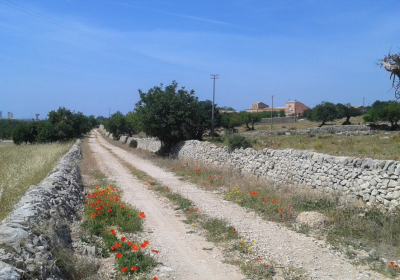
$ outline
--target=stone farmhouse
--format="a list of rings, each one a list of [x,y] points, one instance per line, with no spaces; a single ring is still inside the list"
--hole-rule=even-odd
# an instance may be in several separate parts
[[[271,108],[266,104],[262,102],[255,102],[251,104],[251,109],[247,109],[244,111],[249,112],[270,112],[273,110],[274,112],[278,112],[282,110],[285,111],[286,116],[292,116],[296,115],[297,117],[302,116],[305,110],[310,109],[309,107],[304,104],[300,102],[295,100],[296,101],[290,101],[286,102],[286,106],[284,107],[275,107]]]

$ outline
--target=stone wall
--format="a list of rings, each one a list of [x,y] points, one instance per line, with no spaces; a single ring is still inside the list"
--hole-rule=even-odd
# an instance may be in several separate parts
[[[70,150],[62,157],[60,161],[47,177],[36,186],[31,186],[12,211],[0,224],[0,279],[58,279],[58,269],[55,265],[55,261],[50,251],[55,246],[67,247],[71,241],[68,225],[72,222],[83,204],[85,198],[78,163],[82,156],[80,147],[81,141],[77,140]]]
[[[337,133],[342,134],[360,134],[367,135],[371,133],[374,128],[370,126],[362,125],[342,125],[340,126],[329,126],[317,127],[308,129],[300,130],[286,130],[288,129],[273,131],[262,131],[242,133],[243,136],[254,136],[271,135],[275,135],[288,133],[293,134],[326,134],[330,133],[335,134]]]
[[[293,150],[280,150],[266,149],[259,151],[249,148],[244,150],[238,149],[230,153],[227,148],[220,148],[209,142],[203,142],[195,140],[182,142],[173,148],[172,153],[179,158],[194,159],[208,164],[235,169],[239,172],[248,173],[280,183],[284,183],[302,187],[310,187],[325,192],[340,192],[351,198],[359,198],[365,203],[366,207],[376,206],[385,211],[395,212],[400,204],[400,162],[391,160],[379,160],[332,156],[309,151]],[[369,133],[369,126],[329,126],[325,127],[303,130],[312,133],[326,133],[330,131],[337,133]],[[128,138],[127,145],[133,139],[138,140],[138,148],[156,152],[160,147],[160,141],[152,138]]]
[[[284,183],[314,188],[328,193],[338,191],[351,197],[362,198],[367,207],[377,206],[393,213],[400,204],[400,163],[392,160],[379,160],[344,157],[337,157],[308,151],[292,150],[280,150],[266,149],[259,151],[249,148],[244,150],[238,149],[231,153],[225,148],[219,148],[212,143],[193,140],[182,142],[173,149],[173,153],[179,158],[195,159],[213,165],[233,168],[241,172],[246,172],[280,183]]]
[[[126,142],[127,145],[129,145],[132,140],[135,139],[138,143],[137,149],[138,148],[142,148],[140,149],[148,150],[152,152],[157,152],[161,147],[161,142],[155,138],[141,138],[129,137]]]

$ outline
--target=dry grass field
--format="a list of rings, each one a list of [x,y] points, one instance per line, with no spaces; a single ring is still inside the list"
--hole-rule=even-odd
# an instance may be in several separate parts
[[[61,157],[70,149],[74,142],[50,144],[30,145],[15,146],[13,142],[3,140],[0,144],[0,220],[6,217],[13,207],[19,200],[30,186],[38,184],[52,169],[58,162]]]
[[[399,131],[376,131],[369,135],[353,135],[349,136],[334,134],[315,134],[303,135],[292,133],[289,135],[282,133],[284,135],[258,136],[246,136],[255,150],[261,150],[265,148],[285,150],[284,149],[306,150],[337,156],[345,156],[361,158],[370,158],[384,160],[400,160],[400,135]],[[279,124],[274,124],[274,131],[285,129],[293,131],[317,127],[319,123],[304,120],[297,123]],[[245,126],[240,127],[237,132],[241,133],[245,132],[270,131],[270,124],[266,125],[256,125],[254,131],[246,131]],[[215,141],[215,144],[222,146],[228,145],[227,140],[222,138]],[[350,119],[353,124],[363,123],[361,117]],[[331,124],[339,125],[345,120],[338,120]]]

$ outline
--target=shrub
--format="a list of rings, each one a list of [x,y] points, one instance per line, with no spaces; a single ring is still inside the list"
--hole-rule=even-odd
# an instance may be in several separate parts
[[[316,141],[315,144],[315,148],[317,149],[321,149],[322,147],[322,142],[318,141]]]
[[[252,148],[252,145],[244,136],[236,134],[230,134],[227,139],[228,139],[228,146],[230,150],[231,151],[241,148],[245,149],[248,148]]]
[[[129,146],[129,147],[133,148],[137,148],[138,143],[137,140],[134,139],[130,141]]]

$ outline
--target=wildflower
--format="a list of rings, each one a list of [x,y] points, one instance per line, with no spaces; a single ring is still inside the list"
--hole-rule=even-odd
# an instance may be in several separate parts
[[[104,205],[108,205],[107,201],[105,204],[104,202]]]
[[[251,242],[256,243],[256,241],[254,240]]]
[[[120,208],[123,209],[124,209],[124,206],[121,205]]]
[[[122,257],[124,256],[120,253],[117,253],[115,256],[118,258]]]
[[[145,212],[141,212],[139,215],[140,218],[146,218],[145,214],[143,213]]]
[[[262,257],[260,257],[259,256],[258,261],[261,261],[262,259]]]
[[[122,273],[126,271],[128,268],[129,267],[125,267],[121,269],[121,271]]]
[[[223,180],[223,177],[221,177],[221,180]]]
[[[189,212],[191,211],[187,211],[187,214],[191,213]]]
[[[107,211],[108,213],[112,211],[112,209],[108,209]]]
[[[149,241],[145,240],[143,243],[143,244],[148,245],[149,245]]]
[[[90,216],[94,217],[96,216],[96,215],[95,213]]]
[[[270,201],[274,202],[277,200],[273,199]]]
[[[136,252],[137,251],[140,249],[137,247],[137,244],[135,244],[131,247],[132,249],[132,250]]]
[[[236,229],[235,228],[231,231],[234,233],[236,233]]]
[[[399,268],[399,265],[394,265],[394,268],[397,269]]]
[[[110,230],[113,235],[116,235],[116,233],[114,229],[112,229]]]
[[[140,249],[145,249],[146,248],[146,244],[141,244],[140,247]]]
[[[266,267],[269,267],[269,264],[266,264]]]
[[[151,251],[158,254],[159,252],[160,251],[154,249]]]
[[[158,280],[158,278],[156,277],[154,277],[153,280]]]
[[[210,177],[207,179],[211,180],[212,176],[208,176]]]
[[[100,211],[96,214],[100,215],[101,213],[101,211]]]
[[[198,211],[199,209],[197,206],[196,210]]]
[[[132,266],[131,271],[133,271],[137,270],[137,267],[136,266]]]
[[[122,237],[121,240],[122,241],[124,242],[126,239],[126,237]]]

